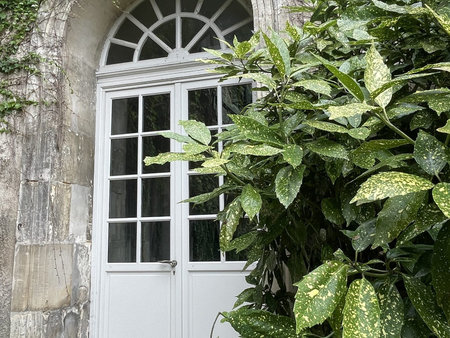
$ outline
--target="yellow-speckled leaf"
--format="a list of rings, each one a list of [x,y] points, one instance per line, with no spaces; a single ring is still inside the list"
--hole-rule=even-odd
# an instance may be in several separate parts
[[[444,315],[437,305],[435,299],[434,293],[424,284],[419,279],[404,275],[403,278],[408,296],[417,312],[431,331],[441,338],[450,338],[450,326],[446,324],[446,320]]]
[[[266,86],[270,89],[275,89],[276,87],[276,82],[270,77],[261,73],[244,73],[246,74],[241,74],[228,77],[231,78],[244,78],[251,79],[258,83],[262,84]]]
[[[222,212],[218,214],[217,219],[222,221],[219,240],[221,250],[226,251],[228,250],[228,246],[232,239],[240,220],[242,213],[241,203],[240,202],[239,197],[237,197],[229,204],[226,207]]]
[[[183,145],[183,149],[186,153],[193,154],[199,154],[211,148],[210,147],[210,146],[197,143],[197,142],[193,143],[188,143]]]
[[[438,183],[432,192],[433,198],[435,202],[447,218],[450,218],[450,183]]]
[[[436,293],[437,303],[443,310],[446,316],[448,322],[450,325],[450,263],[450,223],[446,223],[439,232],[434,246],[432,258],[432,267],[431,271],[432,275],[432,283]]]
[[[295,86],[302,87],[308,90],[314,91],[314,92],[328,96],[332,95],[331,94],[331,87],[328,83],[328,82],[321,80],[304,80],[294,83],[293,86]]]
[[[343,326],[343,338],[353,338],[357,337],[374,338],[380,338],[380,309],[377,296],[373,287],[370,282],[365,279],[360,279],[352,282],[348,290],[346,297],[346,301],[344,309]]]
[[[284,40],[275,32],[273,30],[270,39],[266,34],[262,34],[266,44],[268,50],[273,62],[282,76],[286,75],[290,75],[291,70],[290,69],[290,56],[288,48]]]
[[[182,160],[180,161],[201,161],[205,159],[206,158],[202,155],[197,154],[179,153],[162,153],[160,154],[152,157],[148,156],[144,158],[144,164],[147,166],[154,164],[159,164],[161,165],[169,162]]]
[[[330,140],[324,139],[321,139],[308,143],[305,145],[309,150],[320,155],[326,156],[334,158],[344,159],[348,159],[348,152],[344,146],[340,144]]]
[[[263,144],[256,145],[242,144],[233,144],[225,148],[225,151],[229,153],[233,152],[236,153],[245,155],[264,156],[272,156],[280,153],[284,150]]]
[[[437,131],[438,131],[442,133],[450,134],[450,120],[447,120],[446,124],[442,127],[437,129]]]
[[[284,160],[295,168],[301,164],[302,163],[303,155],[303,150],[300,146],[296,145],[286,145],[284,149],[283,154],[283,158]]]
[[[280,145],[280,139],[277,133],[268,127],[249,117],[241,115],[229,115],[233,121],[238,127],[242,134],[246,137],[252,140],[267,143],[270,145]]]
[[[391,80],[391,74],[389,69],[384,63],[382,57],[376,49],[373,44],[366,55],[366,59],[367,65],[364,75],[364,79],[366,87],[370,93],[376,92],[375,91]],[[392,92],[392,88],[388,88],[382,93],[378,95],[374,100],[376,103],[382,107],[386,107],[391,100],[393,91]]]
[[[344,117],[345,118],[350,118],[356,116],[360,116],[368,111],[372,111],[377,109],[377,107],[365,104],[366,103],[351,103],[346,105],[340,106],[330,106],[326,109],[330,114],[330,119],[333,120]]]
[[[380,140],[375,140],[366,142],[352,152],[350,157],[353,163],[358,166],[363,168],[368,169],[375,165],[375,159],[377,152],[381,150],[385,150],[398,147],[409,143],[405,140],[401,139],[382,139]]]
[[[416,161],[424,171],[431,175],[438,175],[445,166],[449,160],[449,157],[445,145],[439,141],[433,136],[428,134],[421,130],[418,135],[415,142],[414,149],[414,157]]]
[[[277,175],[275,181],[275,190],[277,197],[282,204],[287,208],[293,201],[299,192],[302,182],[303,178],[303,174],[306,167],[302,164],[300,167],[294,168],[290,166],[285,167],[280,170]]]
[[[448,35],[450,35],[450,17],[449,17],[445,15],[440,15],[427,5],[425,5],[430,12],[436,19]]]
[[[193,120],[188,120],[186,121],[179,121],[179,123],[185,130],[188,135],[192,138],[196,140],[205,145],[209,144],[211,140],[211,134],[209,130],[205,125],[204,123]]]
[[[404,322],[404,307],[401,295],[394,284],[383,284],[378,291],[378,295],[381,313],[380,314],[381,333],[380,338],[400,338],[403,324]]]
[[[332,314],[337,305],[345,294],[347,286],[347,274],[348,266],[343,263],[335,261],[329,261],[319,267],[304,277],[300,282],[296,284],[298,288],[295,298],[294,311],[296,322],[297,332],[301,331],[305,328],[314,326],[323,322]]]
[[[358,205],[361,204],[390,197],[401,196],[411,193],[431,189],[434,185],[429,181],[421,177],[415,175],[399,172],[383,172],[372,176],[365,182],[360,187],[356,195],[350,202],[351,203],[357,202]]]
[[[209,159],[205,161],[202,163],[202,167],[208,168],[212,168],[219,167],[229,162],[229,160],[221,158],[212,158],[214,159]]]
[[[251,219],[258,213],[261,208],[262,204],[262,200],[260,194],[254,189],[252,185],[248,184],[243,188],[241,196],[241,204],[243,209],[247,214],[250,219]]]

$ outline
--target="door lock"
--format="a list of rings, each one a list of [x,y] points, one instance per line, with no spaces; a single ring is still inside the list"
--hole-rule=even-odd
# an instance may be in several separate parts
[[[162,261],[158,261],[158,263],[168,264],[170,265],[172,269],[176,267],[178,263],[177,262],[176,260],[160,260]]]

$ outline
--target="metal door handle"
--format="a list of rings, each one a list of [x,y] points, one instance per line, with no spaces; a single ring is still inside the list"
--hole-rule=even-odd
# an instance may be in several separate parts
[[[158,261],[158,263],[168,264],[172,267],[170,268],[175,268],[177,265],[178,264],[176,260],[160,260],[162,261]]]

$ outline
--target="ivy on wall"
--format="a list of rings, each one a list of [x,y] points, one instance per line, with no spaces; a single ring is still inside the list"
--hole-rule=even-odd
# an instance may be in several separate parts
[[[36,102],[28,99],[17,91],[17,86],[22,83],[14,79],[14,75],[24,76],[40,74],[37,67],[41,59],[37,53],[30,51],[25,51],[21,49],[29,39],[32,31],[35,26],[39,10],[42,0],[0,0],[0,90],[0,124],[7,126],[5,118],[13,113],[18,112],[27,106],[36,104]],[[0,129],[0,132],[6,132],[6,127]]]

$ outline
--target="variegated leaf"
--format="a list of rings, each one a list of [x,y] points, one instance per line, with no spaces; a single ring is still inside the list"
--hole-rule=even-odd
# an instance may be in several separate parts
[[[449,160],[449,155],[447,154],[447,150],[443,143],[437,140],[435,137],[428,134],[421,130],[418,135],[414,147],[414,157],[416,161],[424,171],[431,175],[438,175],[445,166]]]
[[[404,321],[404,309],[402,297],[394,284],[383,284],[378,291],[378,295],[381,313],[380,314],[381,333],[380,338],[400,338]]]
[[[282,204],[287,208],[293,201],[298,194],[302,183],[303,178],[303,174],[306,167],[302,165],[294,169],[293,167],[289,166],[282,168],[278,173],[275,180],[275,190],[277,197]]]
[[[179,153],[162,153],[160,154],[152,157],[148,156],[144,158],[144,164],[147,166],[154,164],[160,164],[160,165],[164,164],[168,162],[177,161],[201,161],[205,159],[206,158],[202,155],[197,154]]]
[[[209,144],[211,140],[211,134],[209,130],[205,125],[204,123],[193,120],[189,120],[185,121],[179,121],[179,124],[184,127],[185,130],[188,135],[192,138],[196,140],[205,145]]]
[[[360,116],[368,111],[372,111],[377,110],[377,107],[365,104],[366,103],[352,103],[341,106],[330,106],[326,109],[330,114],[330,119],[333,120],[344,117],[344,118],[348,118],[353,117],[358,115]]]
[[[370,93],[376,92],[375,91],[391,80],[391,74],[389,69],[384,63],[382,57],[376,49],[373,44],[366,55],[367,67],[364,74],[364,79],[366,87]],[[392,92],[392,88],[388,88],[382,93],[377,96],[374,101],[382,107],[386,107],[391,100],[393,91]]]
[[[435,202],[447,218],[450,218],[450,183],[438,183],[434,188],[432,192],[433,198]]]
[[[252,218],[260,211],[262,204],[262,200],[260,194],[254,189],[252,185],[248,184],[243,188],[240,200],[241,200],[241,204],[243,209],[247,214],[250,219],[254,219]]]
[[[303,150],[300,146],[292,144],[293,145],[289,145],[285,146],[283,153],[283,158],[284,160],[295,168],[299,166],[302,162],[303,156]]]
[[[318,139],[320,140],[313,141],[305,145],[309,150],[320,155],[341,159],[348,159],[348,152],[344,146],[340,144],[330,140],[324,139]]]
[[[439,232],[433,249],[431,275],[432,273],[432,283],[436,293],[437,303],[443,310],[446,316],[448,322],[450,325],[450,263],[450,223],[446,223]]]

